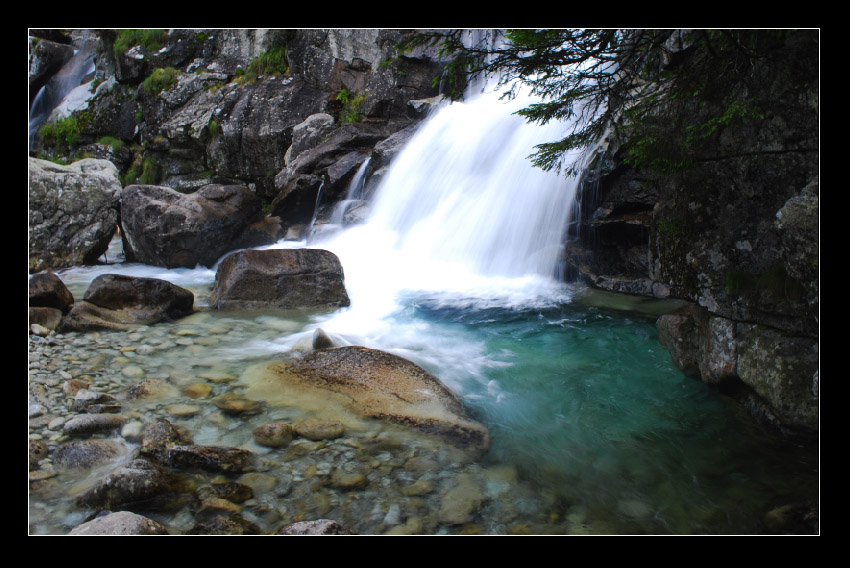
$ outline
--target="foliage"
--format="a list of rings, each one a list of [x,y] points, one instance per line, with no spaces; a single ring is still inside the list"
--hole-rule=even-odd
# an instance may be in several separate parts
[[[117,152],[121,150],[124,146],[124,142],[117,138],[109,136],[104,136],[98,140],[98,144],[106,146],[110,146],[113,152]]]
[[[151,75],[144,80],[144,88],[146,93],[151,94],[157,94],[165,90],[170,89],[172,85],[176,83],[179,71],[172,67],[155,69]]]
[[[69,151],[77,143],[79,136],[79,125],[77,119],[73,116],[69,116],[58,120],[52,124],[46,124],[39,129],[39,139],[41,148],[51,148],[64,153]]]
[[[261,54],[252,60],[248,65],[246,70],[238,69],[236,73],[237,77],[235,80],[239,85],[254,83],[260,76],[286,74],[289,72],[288,52],[288,47],[284,45],[279,45]]]
[[[118,29],[117,36],[113,45],[113,49],[116,55],[121,55],[129,49],[135,46],[140,45],[149,51],[156,51],[161,49],[162,45],[168,41],[169,35],[167,31],[162,29]]]
[[[211,139],[215,139],[219,136],[220,132],[220,126],[216,121],[211,119],[207,126],[208,131],[210,135]]]
[[[346,89],[341,89],[337,95],[336,100],[342,103],[342,108],[340,111],[340,121],[349,123],[360,122],[362,115],[360,109],[361,105],[368,97],[368,93],[362,93],[353,95]]]
[[[622,146],[631,153],[630,162],[636,167],[668,172],[687,168],[709,141],[731,124],[761,119],[770,101],[767,71],[776,61],[775,56],[801,33],[781,30],[697,30],[686,32],[671,30],[616,30],[525,29],[496,32],[472,44],[463,30],[414,34],[396,47],[403,53],[423,44],[439,48],[440,57],[450,58],[442,77],[436,78],[452,99],[460,98],[470,78],[494,76],[505,97],[514,97],[520,88],[528,88],[540,100],[517,112],[530,122],[571,121],[566,137],[537,147],[532,159],[538,167],[577,173],[573,166],[563,163],[567,151],[592,147],[608,132],[613,130]],[[813,34],[815,65],[804,61],[795,75],[802,83],[817,74],[817,34]]]

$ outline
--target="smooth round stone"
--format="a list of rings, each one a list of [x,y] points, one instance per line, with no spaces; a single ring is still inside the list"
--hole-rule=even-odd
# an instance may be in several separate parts
[[[182,417],[186,417],[195,415],[201,412],[201,407],[193,405],[183,404],[173,404],[165,407],[166,411],[173,416]]]
[[[344,427],[341,423],[331,420],[316,418],[311,418],[299,422],[295,427],[297,434],[302,437],[315,441],[340,438],[344,435]]]
[[[141,367],[135,366],[129,366],[122,369],[121,372],[122,375],[128,378],[140,378],[144,376],[144,371]]]
[[[125,424],[122,428],[121,432],[121,436],[126,440],[133,442],[137,441],[141,438],[141,434],[144,426],[142,422],[138,421],[134,421]]]
[[[351,473],[340,471],[336,471],[331,477],[331,485],[337,488],[346,490],[351,489],[364,489],[369,483],[368,479],[365,475],[355,472]]]
[[[273,476],[261,473],[251,472],[252,473],[247,473],[238,478],[238,482],[247,485],[252,488],[255,494],[259,494],[266,493],[272,490],[279,482],[277,478]]]
[[[208,397],[211,393],[212,389],[209,385],[202,383],[197,383],[184,388],[182,392],[187,397],[195,399],[204,398]]]
[[[292,441],[294,433],[294,428],[289,424],[282,422],[273,422],[257,427],[253,432],[253,438],[258,444],[269,447],[282,447],[286,446]]]
[[[105,432],[121,428],[125,421],[124,417],[114,414],[102,413],[100,414],[85,414],[73,417],[66,422],[63,427],[63,431],[66,435],[73,436],[85,436],[99,432]]]
[[[228,414],[256,414],[262,411],[262,403],[258,401],[247,399],[236,395],[228,394],[211,400],[219,409]]]

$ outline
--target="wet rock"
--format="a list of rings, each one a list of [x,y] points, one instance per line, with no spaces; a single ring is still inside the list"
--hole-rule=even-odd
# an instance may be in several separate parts
[[[77,391],[72,402],[71,409],[76,412],[100,413],[101,412],[114,412],[120,409],[120,404],[114,396],[107,394],[83,388]]]
[[[44,440],[29,438],[28,441],[29,469],[32,470],[38,468],[38,462],[46,458],[48,454],[48,445]]]
[[[76,416],[68,420],[64,425],[63,429],[64,433],[70,436],[88,436],[95,433],[106,432],[119,429],[123,426],[126,418],[115,414],[102,413],[100,414],[87,414]]]
[[[331,486],[343,490],[364,489],[368,486],[369,482],[368,478],[361,473],[340,471],[335,471],[331,477]]]
[[[374,418],[409,427],[424,433],[438,436],[474,454],[483,453],[489,446],[489,433],[484,426],[468,418],[457,399],[438,379],[410,361],[385,352],[354,346],[313,351],[300,359],[257,366],[242,378],[252,386],[245,394],[266,400],[271,404],[282,403],[292,396],[308,396],[325,401],[326,405],[335,405],[350,409],[364,417]]]
[[[318,418],[312,418],[298,422],[295,427],[295,431],[300,436],[315,441],[339,438],[344,435],[345,428],[341,423],[330,420]]]
[[[227,256],[219,265],[209,303],[220,309],[252,309],[326,307],[348,306],[350,302],[344,284],[342,267],[337,256],[328,251],[317,249],[272,249],[240,251]]]
[[[66,167],[47,161],[29,157],[29,267],[32,272],[76,266],[93,263],[105,252],[116,230],[121,187],[116,166],[105,160],[83,159]]]
[[[212,388],[208,385],[203,383],[197,383],[187,387],[183,389],[182,393],[186,396],[193,399],[206,398],[212,392]]]
[[[62,331],[87,331],[101,329],[125,330],[135,325],[147,325],[181,318],[193,312],[194,296],[191,292],[164,280],[112,274],[107,274],[96,277],[86,293],[82,302],[78,302],[63,321]]]
[[[126,448],[118,441],[106,439],[94,439],[90,440],[71,441],[61,445],[55,452],[53,458],[55,463],[61,467],[71,469],[86,469],[111,462],[126,452]]]
[[[151,504],[181,493],[190,492],[193,488],[190,482],[181,477],[142,459],[137,459],[117,469],[98,482],[96,486],[76,499],[80,505],[113,510],[120,509],[130,505]]]
[[[29,279],[29,307],[53,308],[63,313],[67,313],[74,302],[74,298],[70,291],[56,274],[50,271],[46,271],[32,275]]]
[[[75,527],[69,534],[74,536],[81,535],[169,535],[168,530],[162,525],[141,515],[125,511],[120,511],[103,516]]]
[[[461,475],[458,479],[458,484],[444,495],[441,501],[438,515],[440,523],[453,524],[462,524],[472,522],[487,499],[479,484],[469,475]]]
[[[158,418],[145,425],[141,434],[141,450],[142,454],[153,456],[162,456],[168,448],[179,445],[191,444],[191,437],[185,429],[179,428],[164,418]]]
[[[253,434],[253,438],[258,444],[269,447],[282,447],[286,446],[293,440],[294,428],[289,424],[281,422],[275,422],[262,425],[254,429]]]
[[[278,529],[274,534],[277,535],[352,535],[357,534],[334,520],[320,519],[313,521],[304,521],[286,525]]]
[[[241,503],[254,497],[254,492],[251,486],[246,484],[229,481],[222,479],[216,479],[211,482],[211,484],[200,487],[196,493],[197,497],[202,500],[211,498],[222,499],[235,503]]]
[[[261,535],[262,531],[259,526],[238,516],[217,516],[209,520],[198,523],[189,530],[186,534],[195,535]]]
[[[29,307],[29,314],[30,333],[43,336],[47,335],[51,331],[57,330],[61,323],[62,311],[54,308],[36,307]]]
[[[176,388],[168,383],[159,379],[147,379],[133,386],[128,390],[127,397],[128,400],[137,400],[141,399],[148,400],[152,400],[176,397],[178,392]]]
[[[191,471],[201,471],[227,473],[240,473],[253,469],[253,453],[248,450],[233,447],[190,445],[169,447],[164,451],[160,460],[163,464],[176,469]]]
[[[260,219],[262,215],[260,199],[248,187],[233,185],[208,185],[189,195],[184,195],[166,187],[133,185],[124,189],[121,201],[122,234],[125,240],[125,252],[129,259],[157,266],[193,268],[197,265],[212,266],[226,253],[231,250],[232,243],[247,227]]]
[[[263,409],[263,405],[260,401],[252,400],[233,394],[226,394],[212,399],[213,404],[223,412],[232,415],[252,415],[260,413]]]

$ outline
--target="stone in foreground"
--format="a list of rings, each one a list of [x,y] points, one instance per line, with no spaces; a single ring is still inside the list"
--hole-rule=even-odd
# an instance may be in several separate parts
[[[85,331],[99,329],[127,329],[133,325],[146,325],[178,319],[193,313],[194,295],[189,291],[164,280],[126,276],[115,274],[106,274],[98,277],[93,281],[81,302],[76,303],[62,324],[62,331]]]
[[[267,400],[271,404],[288,404],[295,400],[315,405],[312,410],[327,413],[329,408],[347,409],[356,413],[359,417],[377,419],[411,428],[427,434],[437,436],[464,450],[480,455],[489,448],[490,436],[487,429],[467,416],[458,400],[437,378],[412,362],[389,353],[357,346],[313,351],[301,359],[258,366],[243,378],[252,385],[246,394]]]
[[[227,256],[219,265],[209,304],[219,309],[264,309],[331,308],[348,306],[350,302],[344,284],[343,270],[338,257],[329,251],[318,249],[272,249],[268,250],[243,250]]]

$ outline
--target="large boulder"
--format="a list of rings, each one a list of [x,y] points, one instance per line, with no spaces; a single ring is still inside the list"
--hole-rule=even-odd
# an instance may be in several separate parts
[[[319,249],[272,249],[268,250],[244,250],[229,255],[219,264],[209,303],[219,309],[260,309],[277,308],[282,309],[349,306],[350,302],[344,284],[343,270],[338,258],[331,252]]]
[[[143,185],[132,185],[124,189],[121,201],[121,220],[126,254],[129,259],[148,264],[170,268],[186,267],[193,268],[198,265],[211,266],[224,254],[232,249],[234,241],[251,225],[263,217],[260,200],[248,187],[233,185],[208,185],[189,195],[184,195],[166,187]]]
[[[468,417],[460,403],[446,386],[436,377],[410,361],[389,353],[357,346],[350,346],[315,351],[299,359],[257,366],[248,372],[242,379],[250,385],[245,396],[264,399],[270,404],[291,404],[291,400],[298,400],[319,413],[351,411],[360,418],[376,419],[411,428],[425,434],[436,436],[478,457],[489,448],[490,436],[486,427]]]
[[[77,302],[62,323],[62,331],[85,331],[97,329],[127,329],[134,325],[147,325],[164,321],[169,321],[189,315],[193,311],[194,295],[189,291],[164,280],[112,274],[106,274],[98,277],[93,281],[81,302]]]
[[[29,157],[29,268],[31,273],[42,271],[94,263],[107,249],[116,232],[121,188],[117,168],[107,160],[84,159],[67,166]]]

